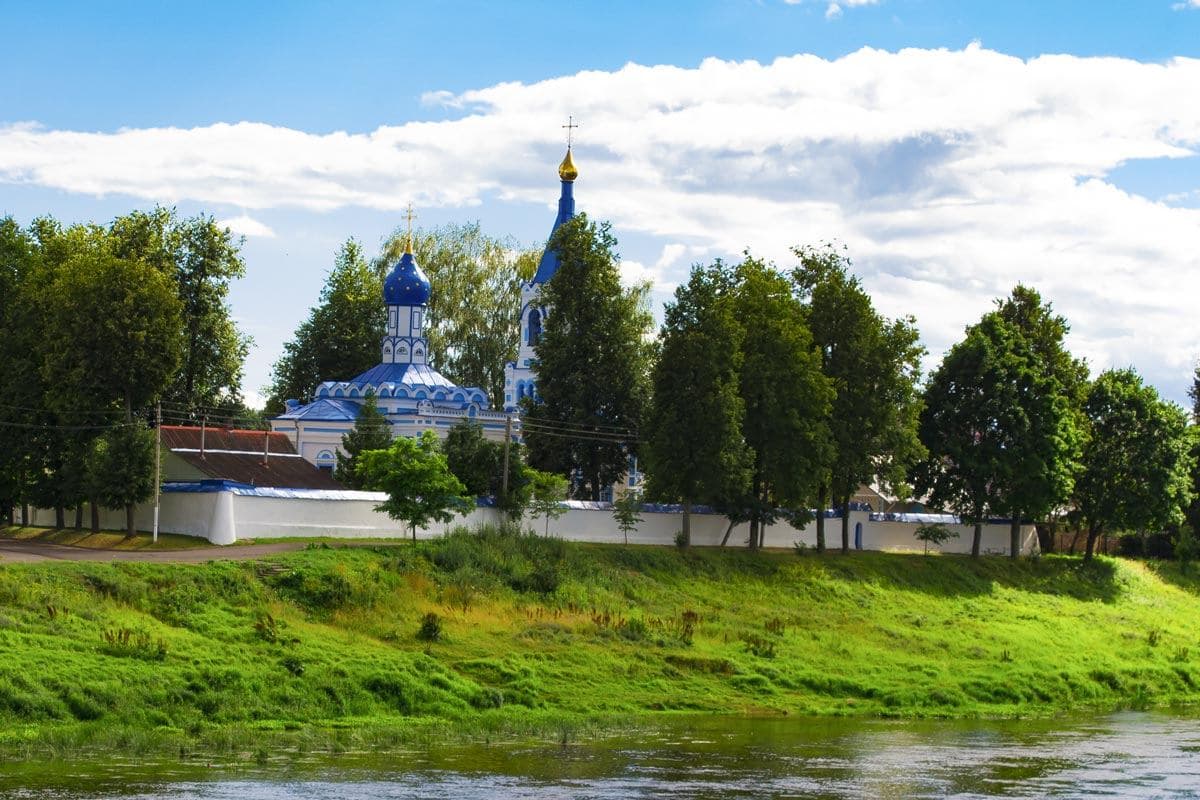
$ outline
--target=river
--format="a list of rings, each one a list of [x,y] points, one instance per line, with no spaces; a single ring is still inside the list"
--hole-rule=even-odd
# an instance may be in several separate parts
[[[816,798],[1200,798],[1200,717],[1176,714],[1128,712],[1094,717],[1012,721],[903,721],[703,717],[675,718],[651,730],[565,744],[500,744],[442,747],[385,754],[275,755],[260,763],[203,764],[184,761],[145,763],[108,759],[70,764],[0,764],[0,798],[115,798],[233,800],[432,798],[737,798],[795,797]]]

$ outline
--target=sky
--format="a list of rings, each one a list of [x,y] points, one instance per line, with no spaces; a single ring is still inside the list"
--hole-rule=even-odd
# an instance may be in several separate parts
[[[1019,281],[1036,287],[1073,326],[1067,344],[1094,369],[1133,366],[1166,397],[1184,405],[1200,347],[1200,198],[1200,0],[1058,2],[903,0],[710,0],[706,2],[544,2],[34,3],[0,0],[7,33],[0,66],[0,216],[105,222],[132,209],[170,204],[186,215],[206,212],[243,236],[247,274],[231,290],[237,324],[254,338],[244,383],[249,401],[260,401],[273,364],[317,297],[340,243],[353,235],[373,255],[413,202],[419,227],[478,220],[486,232],[532,246],[544,240],[553,221],[567,116],[574,116],[577,207],[613,224],[626,281],[650,279],[658,309],[695,263],[751,252],[787,269],[793,246],[837,241],[884,315],[916,317],[932,368],[965,329]]]

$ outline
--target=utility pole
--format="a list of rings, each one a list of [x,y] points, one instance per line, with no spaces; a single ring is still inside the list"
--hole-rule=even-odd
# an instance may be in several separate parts
[[[201,420],[200,443],[200,455],[201,459],[205,459],[205,445],[206,429],[207,415],[203,414]]]
[[[263,463],[267,464],[269,460],[269,455],[270,429],[268,426],[264,436],[264,444]]]
[[[509,474],[510,447],[512,424],[512,415],[507,413],[503,451],[503,461],[501,502],[507,507],[508,492]]]
[[[159,530],[160,508],[161,462],[161,450],[162,442],[161,437],[162,417],[160,401],[156,405],[156,438],[155,461],[155,498],[152,533],[152,542],[157,543]]]

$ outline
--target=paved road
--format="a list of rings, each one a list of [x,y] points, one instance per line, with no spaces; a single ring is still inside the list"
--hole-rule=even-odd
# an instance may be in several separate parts
[[[118,561],[168,563],[201,563],[212,560],[241,560],[261,558],[275,554],[299,550],[305,547],[306,542],[286,542],[170,551],[108,550],[60,545],[42,542],[0,539],[0,564],[22,562],[77,561],[113,562]]]

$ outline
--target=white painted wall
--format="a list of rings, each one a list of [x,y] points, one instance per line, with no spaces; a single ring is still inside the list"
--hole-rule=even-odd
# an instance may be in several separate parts
[[[259,489],[200,493],[163,493],[159,531],[202,537],[222,546],[240,540],[292,537],[371,538],[403,538],[411,534],[405,525],[373,509],[385,495],[368,492],[315,492]],[[549,523],[550,534],[574,541],[620,543],[626,541],[607,504],[569,502],[567,512]],[[853,548],[855,524],[862,524],[862,549],[893,551],[921,551],[924,545],[912,536],[920,523],[872,520],[867,512],[850,512],[850,539]],[[636,530],[630,532],[629,543],[672,545],[682,523],[681,513],[645,511]],[[815,521],[800,531],[781,521],[766,528],[765,546],[786,549],[801,541],[812,549],[816,543]],[[441,537],[452,527],[499,523],[501,515],[492,508],[477,508],[447,524],[435,523],[417,532],[419,538]],[[692,514],[692,544],[704,546],[719,545],[728,524],[724,516]],[[985,553],[1007,553],[1010,532],[1007,524],[984,525],[981,550]],[[960,536],[930,550],[963,553],[971,552],[972,526],[947,525]],[[841,543],[841,519],[826,519],[826,545],[835,550]],[[124,512],[104,510],[100,519],[104,529],[124,529]],[[1037,550],[1037,535],[1032,524],[1021,528],[1022,552],[1028,554]],[[730,535],[728,547],[745,547],[750,525],[738,524]],[[140,530],[151,529],[153,509],[148,503],[137,508],[136,523]],[[53,526],[53,511],[38,510],[34,516],[34,525]],[[546,529],[542,518],[525,517],[522,525],[540,534]]]

